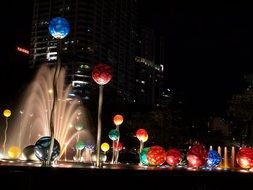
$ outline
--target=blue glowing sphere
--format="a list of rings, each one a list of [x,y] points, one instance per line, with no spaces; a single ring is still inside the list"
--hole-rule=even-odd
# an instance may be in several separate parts
[[[52,19],[51,19],[49,24],[49,28],[48,28],[50,33],[54,38],[58,39],[62,39],[67,36],[70,31],[70,27],[69,22],[64,18],[60,17],[56,17]]]
[[[50,145],[51,137],[49,136],[45,136],[41,138],[35,143],[34,151],[35,155],[38,159],[42,161],[46,161],[47,159]],[[59,155],[60,151],[60,146],[59,142],[55,139],[54,140],[54,144],[52,153],[51,157],[51,161],[55,160],[55,158]]]
[[[220,163],[222,159],[220,155],[217,151],[213,150],[210,150],[208,153],[208,155],[207,166],[212,168],[217,167]]]
[[[143,149],[142,150],[140,154],[140,161],[142,164],[147,166],[148,164],[149,166],[149,162],[147,158],[147,154],[150,148],[151,147],[147,147]]]
[[[109,134],[109,138],[114,141],[114,140],[118,140],[120,135],[118,130],[114,129],[110,130]]]

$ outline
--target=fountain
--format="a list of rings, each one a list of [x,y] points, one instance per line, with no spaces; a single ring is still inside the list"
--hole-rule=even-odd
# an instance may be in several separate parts
[[[13,146],[17,146],[21,148],[21,150],[30,145],[34,145],[38,139],[44,136],[50,136],[50,114],[53,102],[53,84],[52,84],[55,68],[50,68],[44,64],[39,70],[34,80],[24,95],[24,99],[20,107],[20,116],[14,123],[8,137],[7,148]],[[91,121],[85,108],[78,97],[70,97],[71,89],[70,85],[65,86],[65,69],[62,68],[57,82],[57,103],[55,107],[55,115],[53,119],[55,133],[54,138],[59,142],[61,149],[58,159],[72,159],[76,152],[75,146],[78,141],[82,141],[89,144],[94,144],[94,139],[90,131],[91,127]],[[7,158],[7,154],[3,156]]]

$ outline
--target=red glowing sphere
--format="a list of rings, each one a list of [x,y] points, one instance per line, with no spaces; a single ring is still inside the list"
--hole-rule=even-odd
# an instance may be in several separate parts
[[[248,169],[253,167],[253,148],[245,147],[241,148],[237,153],[236,156],[236,160],[238,164],[241,168]]]
[[[119,114],[118,114],[114,116],[113,120],[114,124],[119,126],[120,125],[123,123],[123,116]]]
[[[195,145],[191,147],[187,153],[187,159],[189,168],[190,167],[199,167],[203,166],[206,162],[208,157],[208,151],[203,147],[205,146],[201,145],[197,144],[199,145]]]
[[[182,155],[180,151],[179,150],[175,148],[172,148],[168,150],[166,154],[166,162],[171,166],[176,166],[181,160],[182,159]]]
[[[113,141],[113,146],[114,150],[119,151],[121,151],[123,147],[121,143],[119,142],[118,141],[118,145],[117,147],[117,142]]]
[[[104,85],[108,83],[111,79],[112,78],[112,74],[111,67],[105,64],[101,64],[103,63],[96,65],[93,70],[92,73],[92,77],[95,82],[100,85]]]
[[[146,142],[148,139],[148,134],[146,130],[144,129],[138,129],[136,132],[136,137],[137,137],[139,141]]]
[[[162,165],[165,161],[166,157],[166,153],[164,149],[162,147],[158,146],[154,146],[150,147],[150,148],[147,153],[147,159],[150,165],[155,165],[153,166]]]

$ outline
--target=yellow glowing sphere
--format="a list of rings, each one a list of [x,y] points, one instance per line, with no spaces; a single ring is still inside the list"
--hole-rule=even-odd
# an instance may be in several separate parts
[[[142,137],[142,142],[146,142],[148,139],[148,135]]]
[[[123,122],[123,116],[119,114],[118,114],[114,116],[113,121],[115,125],[121,125]]]
[[[6,117],[10,117],[11,115],[11,111],[9,109],[5,109],[3,113],[4,116]]]
[[[103,143],[101,146],[102,151],[106,152],[107,151],[109,150],[110,146],[108,143]]]
[[[21,154],[21,149],[19,147],[15,146],[11,146],[8,150],[8,154],[11,159],[15,159],[19,158],[19,157]]]

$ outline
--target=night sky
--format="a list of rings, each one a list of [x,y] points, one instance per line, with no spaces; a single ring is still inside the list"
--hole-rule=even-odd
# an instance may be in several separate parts
[[[166,50],[166,56],[165,75],[167,87],[182,93],[188,110],[198,113],[217,114],[224,113],[227,103],[233,94],[241,92],[243,88],[243,74],[253,72],[251,68],[252,61],[253,27],[253,7],[247,3],[239,1],[235,4],[223,1],[186,2],[182,2],[174,0],[169,1],[159,0],[143,0],[141,13],[143,22],[148,25],[155,28],[156,33],[165,35],[167,45]],[[18,44],[25,46],[29,46],[29,40],[31,28],[31,22],[32,8],[31,1],[20,1],[8,0],[6,9],[10,10],[8,15],[1,13],[2,22],[1,25],[7,27],[1,27],[2,44],[1,57],[2,58],[0,78],[3,89],[7,89],[10,82],[18,90],[26,80],[25,66],[11,61],[15,47]],[[8,90],[1,90],[2,94],[0,104],[6,106],[11,96],[8,94]]]

